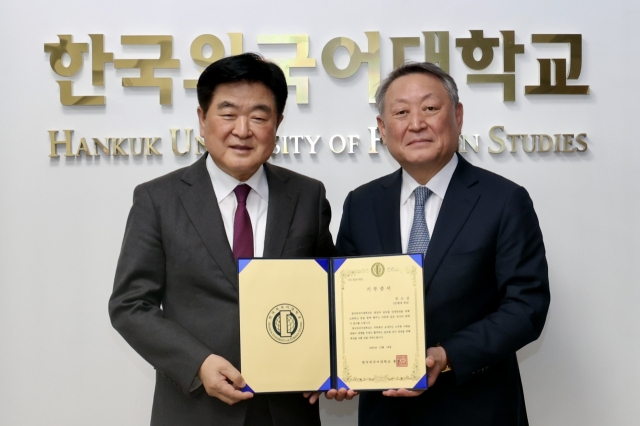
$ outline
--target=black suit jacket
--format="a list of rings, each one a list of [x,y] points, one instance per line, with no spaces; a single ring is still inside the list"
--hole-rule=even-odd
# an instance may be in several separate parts
[[[113,325],[133,348],[157,370],[151,424],[173,426],[243,425],[247,406],[246,401],[231,406],[207,395],[203,388],[190,392],[192,382],[202,362],[211,353],[222,356],[240,369],[238,290],[237,270],[205,161],[206,155],[191,166],[138,186],[135,190],[116,273],[113,292],[109,304],[109,311]],[[269,195],[264,253],[265,258],[331,256],[335,249],[329,228],[331,214],[324,187],[320,182],[276,166],[265,164]],[[281,394],[267,396],[275,425],[319,425],[318,405],[311,406],[300,394]]]
[[[409,417],[413,425],[528,425],[518,366],[515,352],[538,337],[543,329],[550,300],[547,266],[542,236],[532,202],[525,189],[501,177],[472,165],[457,154],[459,162],[448,187],[431,239],[424,265],[424,279],[427,347],[433,347],[440,343],[446,351],[453,371],[439,376],[434,386],[417,398],[387,398],[376,392],[364,393],[360,398],[359,420],[361,425],[395,425],[402,416]],[[398,171],[362,186],[348,194],[336,243],[340,255],[371,255],[401,253],[400,220],[399,213],[402,173]]]

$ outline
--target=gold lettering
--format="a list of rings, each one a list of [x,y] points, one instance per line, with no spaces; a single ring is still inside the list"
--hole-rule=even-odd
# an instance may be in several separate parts
[[[121,144],[125,141],[129,139],[127,138],[114,138],[114,145],[113,156],[128,156],[128,154],[122,149]]]
[[[528,142],[527,144],[528,138],[529,140],[528,135],[524,134],[519,136],[521,136],[522,145],[523,149],[526,153],[530,153],[535,152],[536,148],[536,138],[534,138],[538,135],[531,135],[532,144],[530,150],[528,147]]]
[[[408,47],[420,47],[420,41],[419,37],[391,37],[393,53],[393,67],[396,68],[404,64],[405,62],[405,49]]]
[[[467,153],[466,146],[467,144],[474,152],[478,153],[479,145],[479,134],[474,134],[472,139],[466,135],[460,135],[459,142],[458,151],[462,153]]]
[[[112,155],[111,154],[111,139],[113,138],[106,138],[106,146],[97,138],[91,138],[94,142],[95,152],[95,156],[98,156],[98,148],[99,148],[108,156]]]
[[[107,52],[104,51],[104,34],[88,34],[92,41],[92,86],[104,86],[104,72],[106,63],[112,63],[114,59],[113,53]]]
[[[516,147],[516,140],[521,136],[517,134],[506,134],[507,138],[511,141],[511,147],[510,152],[513,153],[517,152]]]
[[[380,39],[379,32],[365,32],[368,40],[368,51],[364,54],[357,44],[351,39],[344,37],[338,37],[331,40],[324,47],[322,53],[322,63],[325,71],[333,77],[342,79],[351,77],[358,71],[362,63],[368,62],[369,99],[369,103],[375,103],[375,93],[380,82]],[[340,47],[344,47],[348,50],[350,57],[349,63],[345,69],[340,69],[335,65],[334,58],[335,51]]]
[[[242,54],[243,52],[243,34],[241,33],[227,33],[230,39],[231,43],[231,54],[232,56]]]
[[[555,147],[554,152],[561,152],[561,135],[559,134],[555,134]]]
[[[290,68],[316,68],[316,60],[313,58],[309,58],[309,36],[306,34],[296,34],[294,35],[258,35],[258,44],[276,45],[287,44],[296,44],[296,57],[288,59],[272,59],[272,61],[279,65],[282,69],[285,75],[288,86],[294,86],[296,89],[296,100],[297,104],[309,104],[309,81],[307,76],[291,76]]]
[[[540,134],[539,137],[538,148],[538,152],[548,152],[552,150],[554,146],[553,140],[550,135],[544,134]],[[546,144],[545,146],[545,142],[546,140]]]
[[[281,138],[282,137],[278,136],[276,138],[276,143],[274,147],[274,152],[273,150],[272,156],[278,155],[281,151],[281,149],[279,145],[278,146],[278,142]]]
[[[575,152],[576,148],[572,147],[574,136],[573,134],[563,134],[564,146],[562,152],[566,153],[570,153]]]
[[[195,138],[197,142],[196,147],[197,145],[197,149],[196,154],[199,155],[203,154],[203,153],[200,149],[201,147],[204,148],[204,152],[206,152],[206,147],[204,139],[200,136],[196,136]]]
[[[210,34],[202,34],[194,39],[190,48],[190,53],[194,62],[204,68],[224,57],[225,53],[224,46],[219,38]],[[204,56],[203,49],[205,46],[209,46],[212,50],[210,56]]]
[[[503,86],[503,102],[514,102],[516,97],[515,92],[515,74],[467,74],[467,84],[496,83],[501,83]]]
[[[170,129],[172,137],[172,149],[175,155],[182,156],[190,152],[191,142],[191,136],[192,128],[187,128],[189,129],[185,129],[186,133],[186,138],[187,142],[186,145],[186,149],[184,152],[180,152],[177,145],[177,135],[180,129]]]
[[[135,149],[137,138],[129,138],[130,142],[130,146],[132,155],[134,156],[138,156],[142,155],[143,151],[143,142],[141,138],[140,143],[140,150],[138,151]]]
[[[194,39],[190,48],[190,53],[193,60],[199,66],[206,68],[207,66],[224,57],[225,51],[224,46],[219,38],[210,34],[202,34]],[[196,89],[198,80],[196,79],[185,79],[182,86],[186,89]],[[209,46],[211,49],[211,56],[204,56],[203,52],[204,46]]]
[[[345,150],[346,146],[346,141],[344,137],[340,135],[335,135],[330,138],[330,147],[331,151],[337,154],[341,153]],[[335,139],[339,139],[341,145],[340,149],[336,150],[334,146]]]
[[[90,157],[94,156],[92,155],[90,151],[87,143],[84,137],[80,139],[80,144],[76,152],[75,156],[81,156],[81,152],[84,152],[85,156]]]
[[[461,55],[464,63],[470,68],[474,70],[482,70],[488,67],[492,62],[494,55],[493,48],[499,46],[499,38],[485,38],[482,30],[470,30],[471,37],[467,38],[456,38],[456,47],[461,47],[462,49]],[[481,56],[479,60],[474,57],[474,53],[477,49],[481,49]]]
[[[311,145],[310,154],[311,155],[316,155],[315,146],[320,138],[320,135],[315,136],[315,139],[312,139],[311,135],[307,135],[306,137],[305,135],[305,140]]]
[[[58,158],[59,156],[57,153],[57,145],[65,145],[66,149],[65,157],[71,157],[75,156],[72,152],[72,146],[71,146],[73,130],[64,130],[65,136],[65,140],[57,140],[58,131],[49,130],[48,132],[50,136],[51,149],[50,158]]]
[[[497,150],[495,150],[490,147],[488,149],[491,154],[497,154],[501,153],[505,150],[506,146],[506,145],[505,141],[496,135],[496,130],[500,129],[503,133],[504,131],[504,127],[502,126],[493,126],[490,130],[489,135],[491,140],[496,143],[501,147]]]
[[[348,153],[350,154],[354,154],[354,148],[355,146],[359,146],[359,136],[357,135],[348,135],[347,137],[349,141],[349,148]]]
[[[78,73],[83,68],[83,53],[87,53],[89,49],[88,43],[73,43],[73,35],[58,35],[59,43],[45,43],[44,50],[46,53],[50,53],[50,64],[53,70],[59,75],[65,77],[70,77]],[[62,61],[62,56],[67,54],[70,60],[69,65],[65,66]]]
[[[62,105],[69,106],[100,106],[106,104],[106,96],[96,96],[82,95],[78,96],[73,94],[73,81],[58,80],[57,82],[60,88],[60,101]]]
[[[568,74],[567,72],[567,60],[558,58],[548,59],[537,59],[540,67],[540,82],[539,86],[525,86],[525,94],[558,94],[581,95],[589,94],[589,85],[567,85],[567,79],[578,79],[581,73],[582,59],[582,34],[532,34],[532,43],[568,43],[570,46],[570,65]],[[551,86],[551,60],[555,65],[556,86]]]
[[[378,128],[376,127],[368,127],[368,128],[370,132],[370,149],[369,154],[378,154],[377,147],[377,143],[381,141],[381,137],[380,139]]]
[[[503,68],[505,72],[515,72],[515,54],[524,54],[524,45],[515,43],[515,31],[501,31],[503,38],[504,64]]]
[[[576,148],[578,152],[583,152],[587,150],[588,148],[587,143],[585,139],[587,137],[587,133],[581,133],[576,136],[576,142],[583,148]]]
[[[300,154],[299,149],[299,140],[304,138],[303,137],[302,135],[295,135],[293,136],[289,136],[289,140],[292,140],[294,144],[294,149],[293,154]]]
[[[154,146],[154,145],[157,141],[161,139],[162,138],[157,137],[153,138],[154,137],[151,137],[147,138],[142,138],[145,142],[146,146],[145,155],[148,156],[154,155],[158,156],[162,156],[162,155]]]
[[[434,63],[440,66],[445,72],[449,73],[449,31],[438,31],[436,32],[423,32],[425,43],[425,61]]]
[[[154,75],[156,69],[178,69],[180,66],[180,60],[173,57],[173,36],[169,35],[147,35],[143,36],[133,35],[123,35],[120,42],[124,45],[160,45],[160,57],[156,59],[114,59],[114,68],[119,69],[136,68],[140,70],[140,76],[122,78],[122,87],[158,87],[160,92],[160,105],[172,105],[172,99],[173,79],[168,77],[161,78]]]

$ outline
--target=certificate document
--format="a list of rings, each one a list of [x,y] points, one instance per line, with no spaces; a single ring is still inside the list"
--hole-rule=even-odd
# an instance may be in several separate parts
[[[422,255],[399,255],[393,256],[346,258],[333,259],[335,320],[336,324],[336,349],[337,376],[341,387],[361,390],[405,388],[412,389],[426,389],[426,363],[422,259]]]
[[[309,259],[240,259],[238,264],[241,361],[240,371],[247,383],[247,390],[255,392],[292,392],[325,390],[344,387],[355,390],[383,390],[397,388],[426,389],[425,341],[422,255],[395,255],[391,256]]]

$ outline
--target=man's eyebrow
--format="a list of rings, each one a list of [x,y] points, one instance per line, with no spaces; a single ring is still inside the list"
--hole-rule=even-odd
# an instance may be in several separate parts
[[[408,103],[408,100],[405,98],[397,98],[392,100],[393,103],[400,103],[405,102],[403,103]],[[423,101],[431,97],[435,96],[434,93],[427,93],[427,94],[423,96],[420,100],[421,101]]]
[[[271,113],[272,109],[269,105],[265,104],[258,104],[253,106],[251,110],[254,111],[259,110],[257,111],[262,111],[266,113]],[[238,109],[237,105],[229,101],[222,101],[217,105],[217,109],[231,108]]]
[[[272,112],[272,108],[269,106],[265,104],[256,104],[252,109],[252,111],[258,110],[266,113],[270,113]]]
[[[217,106],[218,109],[229,108],[238,108],[237,105],[233,104],[232,102],[226,101],[221,101]]]

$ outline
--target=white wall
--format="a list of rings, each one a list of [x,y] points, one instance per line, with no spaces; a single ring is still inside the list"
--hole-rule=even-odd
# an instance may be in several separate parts
[[[480,152],[464,154],[472,162],[524,185],[532,195],[542,226],[550,264],[552,303],[543,337],[518,353],[531,425],[633,425],[640,416],[637,401],[640,366],[635,357],[640,348],[639,277],[637,270],[640,237],[637,157],[640,150],[634,139],[639,81],[635,74],[640,62],[636,47],[640,7],[637,2],[617,0],[589,4],[574,0],[526,2],[402,1],[246,2],[136,2],[117,0],[105,3],[58,1],[1,2],[0,162],[0,425],[139,425],[149,423],[154,372],[110,326],[106,308],[134,185],[196,161],[195,153],[177,158],[171,151],[169,128],[197,128],[195,93],[182,89],[182,78],[195,78],[199,68],[190,60],[189,45],[195,37],[206,32],[220,37],[229,51],[228,31],[244,33],[244,51],[259,51],[270,57],[289,57],[293,48],[258,48],[255,38],[260,34],[310,34],[310,56],[317,60],[317,68],[296,73],[310,76],[310,105],[298,106],[291,95],[280,134],[322,135],[317,156],[277,156],[274,162],[323,180],[334,211],[332,231],[336,233],[346,192],[397,167],[383,149],[378,157],[367,154],[368,127],[375,125],[375,110],[368,104],[366,67],[346,81],[331,78],[322,67],[321,50],[331,38],[345,35],[366,49],[365,31],[380,31],[382,74],[391,70],[391,37],[420,36],[422,31],[450,30],[451,73],[458,82],[465,113],[464,134],[480,134]],[[105,34],[106,48],[120,58],[155,57],[156,50],[120,46],[121,34],[173,34],[175,58],[181,59],[181,69],[156,72],[174,78],[173,106],[159,106],[157,89],[121,88],[121,77],[135,76],[135,72],[106,66],[106,88],[91,87],[90,56],[85,55],[84,69],[74,79],[78,93],[107,95],[107,107],[62,107],[44,43],[57,43],[57,34],[73,34],[76,41],[89,42],[89,33]],[[516,42],[525,44],[525,53],[516,58],[516,103],[503,103],[500,85],[466,85],[467,70],[454,39],[469,36],[470,29],[483,29],[486,36],[499,37],[499,30],[516,30]],[[583,35],[583,68],[579,83],[592,86],[589,96],[524,96],[524,86],[538,84],[538,58],[569,57],[566,46],[532,45],[532,33],[574,33]],[[81,137],[161,136],[162,158],[138,158],[50,159],[48,130],[74,129],[74,151]],[[489,155],[489,128],[501,124],[511,133],[587,133],[589,146],[586,153],[511,154]],[[356,425],[356,403],[321,403],[326,425]],[[333,134],[360,134],[362,147],[355,155],[333,155],[327,144]],[[503,56],[500,47],[489,71],[498,73]],[[413,48],[408,58],[423,59],[421,48]]]

